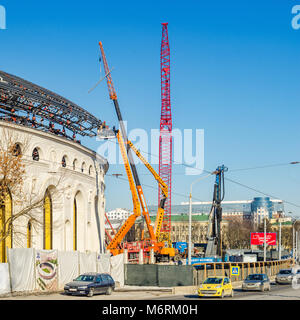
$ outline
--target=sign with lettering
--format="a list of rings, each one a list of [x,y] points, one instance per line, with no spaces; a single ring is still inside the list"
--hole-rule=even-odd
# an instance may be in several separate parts
[[[251,237],[250,241],[251,245],[264,245],[264,233],[262,232],[253,232],[252,234],[251,232]],[[276,233],[266,233],[266,244],[268,245],[275,246],[277,242],[275,241],[277,240]]]

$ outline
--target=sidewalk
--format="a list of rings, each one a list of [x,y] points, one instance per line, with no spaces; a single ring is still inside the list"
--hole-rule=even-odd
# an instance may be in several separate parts
[[[114,292],[122,292],[139,291],[157,291],[168,292],[172,292],[173,287],[165,287],[147,286],[132,286],[124,285],[126,286],[122,287],[115,288]]]

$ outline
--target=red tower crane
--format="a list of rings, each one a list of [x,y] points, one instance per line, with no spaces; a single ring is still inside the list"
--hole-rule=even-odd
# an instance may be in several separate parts
[[[161,62],[161,111],[160,126],[159,149],[159,175],[168,186],[169,194],[165,204],[165,212],[161,230],[161,236],[166,240],[170,240],[171,224],[171,185],[172,163],[172,119],[171,112],[170,89],[170,52],[168,36],[168,23],[162,23],[162,31],[161,54],[160,58]],[[163,196],[161,190],[159,190],[158,202],[159,204]]]

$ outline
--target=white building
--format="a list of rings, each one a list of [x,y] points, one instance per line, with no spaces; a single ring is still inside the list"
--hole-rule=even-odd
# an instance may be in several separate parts
[[[253,220],[256,225],[259,224],[263,223],[265,218],[268,219],[269,217],[269,213],[267,209],[263,207],[258,207],[256,211],[253,212]]]
[[[33,198],[42,197],[44,203],[41,208],[36,209],[36,215],[40,217],[41,224],[33,228],[33,222],[26,216],[21,216],[15,223],[11,237],[0,243],[0,262],[6,261],[5,247],[31,247],[43,249],[74,250],[100,252],[104,252],[104,224],[105,201],[104,192],[105,188],[104,177],[108,169],[108,161],[93,151],[73,141],[52,134],[4,121],[0,121],[0,137],[2,142],[4,134],[8,133],[14,137],[16,142],[19,146],[24,160],[26,172],[24,187],[24,194]],[[16,214],[26,203],[28,197],[21,203],[16,201],[17,196],[11,194],[9,200],[2,209],[9,214]]]
[[[128,219],[128,218],[133,212],[130,211],[125,209],[119,208],[116,209],[108,212],[107,211],[107,216],[109,220],[124,220]]]

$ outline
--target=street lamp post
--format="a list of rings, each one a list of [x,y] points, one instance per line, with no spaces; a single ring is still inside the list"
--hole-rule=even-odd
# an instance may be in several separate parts
[[[295,263],[296,255],[296,247],[295,245],[296,241],[295,237],[296,239],[295,234],[295,225],[297,221],[296,218],[293,222],[292,227],[293,231],[292,229],[293,233],[292,247],[293,253],[293,263]]]
[[[188,265],[191,265],[191,250],[192,242],[191,238],[192,228],[192,189],[193,185],[199,181],[204,179],[212,175],[212,173],[209,174],[203,177],[201,177],[192,182],[190,186],[189,203],[189,236],[188,253]]]
[[[281,260],[281,219],[279,222],[279,260]]]
[[[264,261],[266,261],[266,217],[264,217]]]
[[[298,256],[298,231],[295,231],[295,261],[297,264]]]
[[[295,253],[295,245],[294,247],[295,241],[295,228],[294,230],[295,220],[292,225],[292,255],[293,261],[294,263]]]

